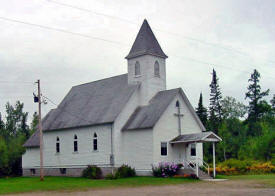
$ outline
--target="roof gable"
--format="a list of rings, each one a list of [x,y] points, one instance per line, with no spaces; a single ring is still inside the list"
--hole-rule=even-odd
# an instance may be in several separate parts
[[[193,107],[189,101],[186,95],[182,89],[180,87],[180,91],[179,91],[183,98],[185,103],[186,103],[187,106],[195,120],[198,124],[202,131],[206,131],[205,127],[204,126],[198,116]]]
[[[167,56],[162,50],[157,40],[148,23],[146,19],[145,19],[138,33],[134,43],[131,49],[129,54],[126,57],[126,59],[128,59],[143,55],[148,54],[165,58],[167,58]]]
[[[181,95],[189,110],[191,114],[195,120],[198,124],[202,131],[205,131],[205,128],[201,122],[194,109],[189,101],[187,97],[181,88],[177,88],[175,89],[167,90],[158,92],[150,101],[148,105],[147,106],[137,107],[128,120],[123,128],[123,130],[129,130],[140,129],[153,128],[164,112],[169,105],[173,100],[176,95],[179,94]]]
[[[161,116],[173,99],[179,92],[179,88],[176,89],[168,90],[158,92],[150,101],[148,105],[136,108],[136,109],[130,117],[123,128],[123,130],[143,129],[150,128],[154,127],[154,126]]]

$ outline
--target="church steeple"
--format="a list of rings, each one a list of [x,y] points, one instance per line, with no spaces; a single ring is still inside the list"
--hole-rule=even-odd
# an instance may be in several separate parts
[[[167,56],[162,50],[147,21],[148,20],[144,20],[129,54],[126,57],[128,64],[128,84],[140,84],[138,94],[140,105],[147,105],[152,97],[158,92],[166,89],[166,60]]]
[[[138,33],[134,43],[129,53],[125,58],[128,59],[148,54],[148,55],[159,56],[157,57],[167,58],[167,56],[162,50],[157,40],[148,23],[146,19],[145,19]]]

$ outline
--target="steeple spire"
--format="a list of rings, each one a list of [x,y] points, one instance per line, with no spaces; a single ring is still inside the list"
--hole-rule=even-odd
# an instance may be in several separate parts
[[[162,50],[157,40],[148,23],[146,19],[145,19],[140,29],[133,45],[130,51],[130,53],[124,58],[128,59],[136,57],[147,54],[164,58],[166,58],[168,57]]]

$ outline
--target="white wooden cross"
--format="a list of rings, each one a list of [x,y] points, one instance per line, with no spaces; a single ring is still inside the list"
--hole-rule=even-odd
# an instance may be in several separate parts
[[[178,130],[180,136],[181,134],[181,117],[185,116],[183,114],[182,115],[180,111],[180,107],[181,106],[177,105],[177,109],[178,107],[177,111],[178,109],[177,113],[173,114],[178,117]]]

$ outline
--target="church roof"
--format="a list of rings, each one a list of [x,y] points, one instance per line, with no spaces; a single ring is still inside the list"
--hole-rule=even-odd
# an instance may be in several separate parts
[[[170,143],[186,143],[201,142],[205,142],[210,141],[215,142],[222,141],[222,139],[214,133],[210,131],[206,132],[203,132],[187,134],[180,135],[170,141]]]
[[[105,79],[76,86],[72,87],[72,88],[56,109],[51,110],[43,119],[42,123],[43,125],[43,131],[47,131],[54,130],[70,128],[81,127],[101,124],[112,123],[128,101],[130,97],[138,87],[140,85],[128,85],[128,78],[127,74],[121,75]],[[32,147],[39,146],[39,132],[35,132],[30,138],[24,145],[26,147]]]
[[[162,50],[157,40],[148,23],[146,19],[145,19],[140,29],[133,45],[131,49],[129,54],[126,57],[126,59],[134,58],[135,57],[148,54],[165,58],[169,57],[162,51]]]
[[[158,92],[150,101],[148,105],[140,107],[137,108],[133,113],[125,125],[123,129],[123,130],[144,129],[151,128],[154,126],[161,116],[173,99],[180,91],[181,90],[180,88],[176,88],[176,89],[167,90]]]

